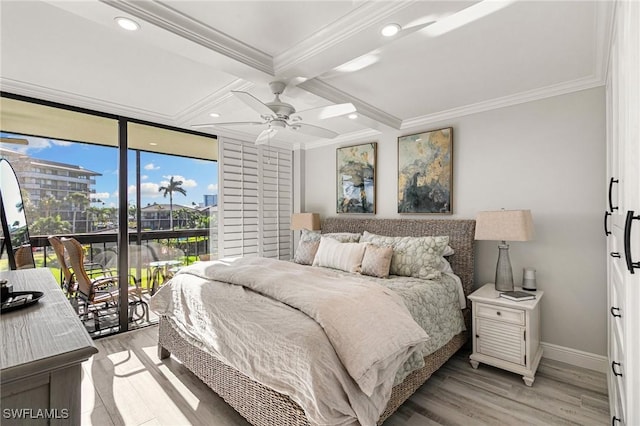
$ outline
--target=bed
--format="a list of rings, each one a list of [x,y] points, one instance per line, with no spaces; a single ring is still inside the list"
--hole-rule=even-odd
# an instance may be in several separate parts
[[[213,356],[204,345],[166,316],[160,315],[158,351],[160,359],[173,355],[253,425],[307,425],[316,423],[310,421],[301,406],[288,396],[256,381]],[[473,277],[474,261],[473,240],[475,221],[471,220],[368,219],[339,217],[324,219],[321,233],[370,233],[394,237],[410,236],[414,237],[444,235],[449,237],[449,246],[456,252],[447,258],[454,272],[461,280],[464,297],[471,292]],[[412,372],[392,388],[384,410],[376,422],[381,424],[467,341],[467,331],[462,331],[424,358],[424,366]],[[462,311],[468,331],[470,315],[467,307]]]

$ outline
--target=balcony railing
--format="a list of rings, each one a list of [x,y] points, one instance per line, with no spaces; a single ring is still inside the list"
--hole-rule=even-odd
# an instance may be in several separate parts
[[[148,291],[152,288],[149,267],[149,263],[154,261],[171,260],[179,261],[181,265],[188,265],[198,260],[202,255],[210,257],[209,248],[209,229],[185,229],[170,231],[157,231],[129,232],[129,244],[130,274],[136,277],[144,290]],[[61,237],[72,237],[87,247],[86,256],[86,262],[108,269],[117,267],[117,230],[112,232],[92,233],[78,233],[59,235]],[[35,255],[38,266],[55,268],[58,264],[55,255],[48,241],[47,236],[31,236],[31,244],[34,249],[42,252],[42,256]],[[61,279],[61,275],[57,278]]]

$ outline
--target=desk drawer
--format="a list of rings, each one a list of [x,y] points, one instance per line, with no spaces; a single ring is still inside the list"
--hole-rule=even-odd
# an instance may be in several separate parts
[[[476,309],[476,316],[518,325],[525,325],[525,312],[521,310],[478,303]]]

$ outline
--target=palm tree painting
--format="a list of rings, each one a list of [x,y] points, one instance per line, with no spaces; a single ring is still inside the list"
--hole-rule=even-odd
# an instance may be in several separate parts
[[[163,197],[166,198],[169,194],[170,206],[170,216],[169,214],[170,222],[170,229],[172,230],[174,229],[173,222],[173,193],[176,192],[186,196],[186,190],[182,188],[183,182],[179,180],[175,181],[172,175],[167,185],[159,188],[159,192],[163,192]]]
[[[364,213],[375,214],[375,177],[376,143],[366,143],[366,144],[337,148],[337,213]]]

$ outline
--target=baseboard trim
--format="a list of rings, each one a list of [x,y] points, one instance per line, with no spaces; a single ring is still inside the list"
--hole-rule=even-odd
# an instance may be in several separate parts
[[[608,360],[606,356],[598,355],[570,348],[543,342],[541,342],[541,346],[543,349],[543,358],[545,358],[566,363],[580,367],[601,372],[606,374],[608,367]]]

